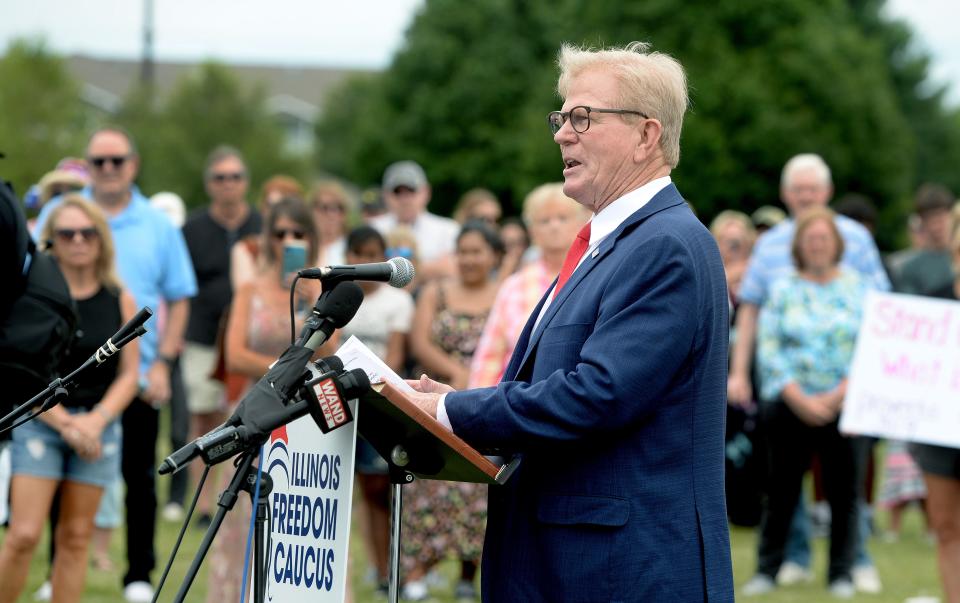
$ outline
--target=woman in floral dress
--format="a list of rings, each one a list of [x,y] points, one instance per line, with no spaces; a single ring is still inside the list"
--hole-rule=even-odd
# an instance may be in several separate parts
[[[425,373],[458,389],[467,387],[470,362],[497,292],[497,285],[493,277],[504,248],[498,234],[483,222],[468,222],[458,236],[456,252],[458,276],[452,280],[427,283],[419,296],[411,336],[412,352],[419,362],[415,376]],[[428,596],[423,578],[432,566],[452,553],[463,562],[463,571],[455,593],[458,599],[475,598],[473,578],[480,559],[486,514],[486,488],[477,484],[424,480],[418,480],[404,489],[402,555],[405,577],[404,597],[409,600],[422,600]]]

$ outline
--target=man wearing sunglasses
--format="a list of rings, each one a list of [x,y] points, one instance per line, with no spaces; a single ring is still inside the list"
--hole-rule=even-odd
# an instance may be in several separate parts
[[[139,167],[139,157],[132,137],[122,129],[110,126],[99,129],[91,137],[86,148],[86,159],[90,169],[91,184],[81,192],[99,206],[107,216],[115,244],[117,268],[124,285],[134,297],[138,306],[148,306],[156,312],[162,302],[167,305],[164,331],[159,333],[156,315],[145,325],[149,331],[140,339],[140,370],[141,392],[122,415],[123,437],[122,470],[126,486],[127,571],[123,579],[125,598],[129,601],[151,601],[153,594],[149,576],[155,565],[154,538],[156,516],[155,451],[158,429],[159,407],[170,399],[170,368],[181,347],[189,313],[188,300],[197,293],[194,272],[182,234],[163,213],[153,207],[134,183]],[[41,231],[49,213],[60,201],[56,198],[43,207],[34,230],[35,237]]]
[[[456,238],[460,231],[460,226],[452,219],[436,215],[426,210],[432,194],[424,169],[415,161],[399,161],[387,167],[382,180],[382,193],[388,212],[372,219],[369,223],[386,237],[398,226],[406,226],[413,232],[418,248],[417,283],[421,284],[433,279],[452,275],[455,271],[453,256]]]
[[[216,344],[222,316],[231,303],[232,293],[230,271],[231,247],[238,241],[262,231],[261,213],[253,210],[246,199],[249,183],[247,167],[240,151],[228,146],[219,146],[209,154],[204,170],[205,187],[210,199],[210,205],[192,211],[183,227],[183,231],[197,278],[198,294],[190,301],[190,314],[180,366],[183,372],[190,418],[190,441],[216,428],[224,419],[226,393],[222,382],[210,378],[218,359]],[[208,519],[215,506],[216,489],[208,486],[198,503],[198,514]],[[182,509],[172,505],[182,505],[182,497],[176,500],[171,492],[171,501],[164,510],[165,517],[176,517]],[[194,483],[198,479],[201,466],[198,462],[192,466]]]
[[[483,553],[483,600],[488,601],[733,601],[732,573],[724,496],[724,431],[729,307],[719,248],[669,178],[679,160],[682,119],[687,106],[686,77],[680,63],[665,54],[649,52],[647,44],[633,43],[625,48],[596,51],[562,47],[558,90],[565,103],[546,120],[562,159],[565,193],[595,213],[569,250],[560,275],[531,314],[499,386],[457,392],[422,375],[414,400],[474,447],[522,455],[520,466],[506,484],[490,488],[487,532]]]

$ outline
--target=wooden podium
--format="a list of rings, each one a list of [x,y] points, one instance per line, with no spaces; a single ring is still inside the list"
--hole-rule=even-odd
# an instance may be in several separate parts
[[[412,482],[415,478],[479,483],[497,485],[505,483],[520,462],[519,456],[509,460],[483,455],[414,404],[405,392],[390,382],[372,384],[370,390],[360,398],[357,414],[358,431],[388,464],[392,483],[389,593],[388,601],[399,602],[399,570],[400,532],[402,512],[402,485]]]

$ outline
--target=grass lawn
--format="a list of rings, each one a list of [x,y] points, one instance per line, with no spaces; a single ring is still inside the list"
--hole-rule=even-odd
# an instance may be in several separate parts
[[[869,546],[885,585],[881,595],[857,595],[856,601],[883,603],[902,603],[909,597],[921,595],[941,596],[935,563],[934,547],[922,532],[922,521],[917,511],[910,511],[906,517],[904,533],[898,543],[887,543],[874,538]],[[832,600],[825,591],[824,581],[827,551],[825,539],[816,539],[814,543],[814,558],[817,580],[812,584],[781,589],[773,594],[755,599],[764,603],[803,603]],[[735,582],[739,586],[749,578],[755,567],[755,536],[752,529],[733,528],[731,534]],[[122,600],[119,574],[108,574],[91,569],[83,601],[91,603],[111,603]],[[180,554],[160,600],[171,601],[201,539],[202,531],[191,527],[188,531]],[[351,547],[353,580],[357,603],[382,601],[362,579],[366,566],[364,552],[355,529]],[[174,545],[179,525],[160,521],[157,535],[158,555],[163,563]],[[39,554],[31,566],[27,589],[20,600],[26,602],[42,581],[46,564]],[[191,591],[190,602],[203,602],[206,590],[206,573],[202,570]],[[122,531],[114,536],[113,557],[118,562],[122,561]],[[452,581],[457,571],[455,562],[447,562],[441,572]],[[454,601],[448,588],[437,592],[437,601]]]
[[[876,537],[871,540],[869,549],[879,570],[884,586],[883,593],[878,595],[859,595],[853,600],[874,603],[903,603],[907,598],[923,595],[941,597],[934,546],[925,535],[921,515],[912,508],[905,517],[903,534],[897,543],[887,543]],[[834,600],[827,594],[825,585],[827,542],[823,539],[814,539],[814,567],[817,578],[813,584],[784,588],[755,600],[762,603],[806,603]],[[756,561],[756,537],[753,529],[734,528],[730,531],[735,584],[739,587],[753,574]],[[85,603],[113,603],[122,600],[121,573],[106,573],[91,569],[88,573],[87,588],[81,600]],[[160,598],[161,602],[172,601],[202,538],[202,531],[191,526],[188,530],[176,562]],[[360,540],[358,529],[354,526],[351,544],[351,567],[355,603],[383,601],[363,579],[367,567],[365,550]],[[179,532],[179,525],[159,521],[157,531],[158,566],[153,579],[158,580]],[[47,570],[46,546],[42,543],[31,565],[27,586],[19,601],[32,601],[32,594],[41,583]],[[441,573],[450,581],[450,586],[435,592],[436,601],[453,602],[452,587],[459,565],[450,560],[441,567]],[[204,602],[208,578],[204,567],[193,586],[188,602]],[[119,530],[113,534],[112,557],[119,567],[123,566],[123,531]],[[158,484],[162,501],[166,500],[167,478],[159,477]],[[882,528],[886,526],[887,517],[881,513],[877,523]],[[883,457],[878,449],[878,459]]]

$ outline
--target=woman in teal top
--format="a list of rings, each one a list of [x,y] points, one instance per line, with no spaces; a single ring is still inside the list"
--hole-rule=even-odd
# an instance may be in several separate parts
[[[838,421],[868,285],[858,273],[842,269],[838,263],[843,254],[843,240],[835,224],[833,211],[818,208],[806,213],[798,219],[791,251],[797,271],[775,283],[759,317],[757,354],[762,396],[761,415],[765,430],[769,464],[768,495],[761,525],[757,580],[772,582],[783,560],[789,526],[800,495],[802,480],[815,451],[820,456],[826,494],[832,513],[830,556],[828,579],[830,591],[837,596],[853,596],[851,573],[856,551],[857,505],[860,464],[853,439],[839,434]]]

